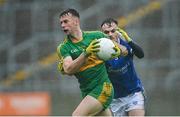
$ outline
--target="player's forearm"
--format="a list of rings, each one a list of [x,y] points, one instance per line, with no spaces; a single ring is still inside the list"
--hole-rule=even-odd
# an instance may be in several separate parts
[[[134,54],[139,58],[143,58],[144,57],[144,53],[142,48],[132,41],[128,42],[128,43],[133,50]]]
[[[64,67],[65,69],[64,70],[66,74],[71,75],[77,72],[78,70],[79,72],[80,67],[85,63],[86,57],[84,53],[82,53],[79,57],[72,61],[68,66]]]

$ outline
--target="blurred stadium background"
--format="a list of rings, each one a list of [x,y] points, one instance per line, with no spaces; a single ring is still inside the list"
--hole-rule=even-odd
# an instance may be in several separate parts
[[[108,17],[112,17],[118,19],[120,26],[126,30],[129,34],[145,51],[145,58],[138,60],[140,59],[135,58],[136,68],[138,73],[142,80],[148,96],[147,101],[146,115],[152,116],[155,115],[159,116],[172,115],[180,115],[180,53],[180,0],[0,0],[0,115],[34,115],[70,115],[81,100],[80,93],[77,81],[74,77],[62,76],[57,70],[57,62],[56,47],[63,39],[64,35],[60,28],[58,16],[62,10],[70,7],[78,10],[81,15],[81,24],[83,30],[97,30],[104,19]],[[45,112],[40,113],[42,108],[38,108],[39,113],[33,112],[32,107],[39,106],[43,103]],[[10,98],[14,98],[8,103],[13,103],[5,106],[5,99]],[[20,106],[19,113],[15,110],[11,111],[17,107]],[[34,99],[33,96],[38,97],[39,101]],[[25,111],[21,108],[31,108]],[[19,95],[15,98],[11,96]],[[27,97],[31,97],[28,101]],[[38,103],[41,99],[42,103]],[[47,98],[44,101],[43,97]]]

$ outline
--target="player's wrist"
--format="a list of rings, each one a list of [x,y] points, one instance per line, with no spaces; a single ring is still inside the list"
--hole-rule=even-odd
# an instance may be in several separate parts
[[[83,50],[83,54],[86,58],[87,57],[90,55],[87,51],[86,49],[84,52]]]
[[[127,42],[132,42],[132,39],[129,37],[126,38]]]

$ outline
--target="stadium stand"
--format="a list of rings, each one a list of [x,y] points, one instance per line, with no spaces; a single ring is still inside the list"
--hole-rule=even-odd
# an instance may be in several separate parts
[[[180,110],[180,101],[177,100],[180,98],[179,88],[180,82],[180,64],[179,60],[180,56],[178,50],[180,50],[179,43],[180,33],[180,7],[179,9],[180,1],[178,0],[140,0],[136,1],[126,0],[103,0],[92,0],[88,1],[82,0],[4,0],[0,0],[0,42],[0,92],[28,92],[45,91],[49,92],[52,98],[51,112],[50,115],[70,115],[72,111],[81,99],[76,79],[61,75],[57,70],[57,66],[58,58],[55,52],[57,46],[63,39],[63,34],[59,26],[58,18],[60,11],[71,6],[72,6],[81,12],[82,28],[85,30],[97,30],[104,19],[108,17],[113,17],[118,19],[121,28],[125,28],[138,44],[141,45],[145,52],[145,58],[140,60],[136,59],[136,66],[144,85],[148,95],[147,111],[147,115],[155,115],[159,116],[168,115],[178,115]]]

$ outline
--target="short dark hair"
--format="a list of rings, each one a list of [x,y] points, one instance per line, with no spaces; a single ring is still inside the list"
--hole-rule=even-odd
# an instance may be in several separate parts
[[[69,13],[76,17],[80,18],[79,12],[78,11],[74,9],[69,8],[60,13],[59,17],[63,17],[61,16],[66,15]]]
[[[116,20],[112,18],[108,18],[106,19],[102,22],[101,27],[105,24],[109,24],[110,26],[111,23],[115,23],[117,26],[118,24],[117,20]]]

